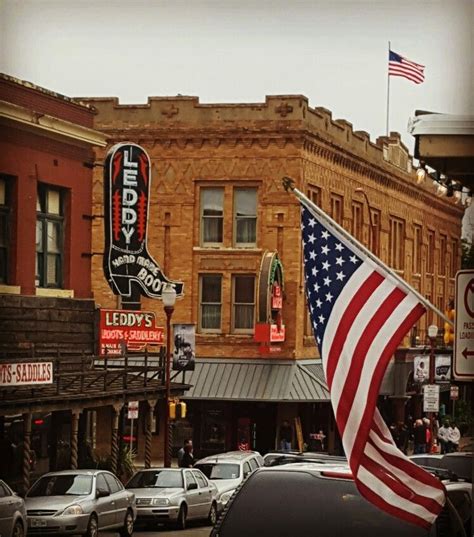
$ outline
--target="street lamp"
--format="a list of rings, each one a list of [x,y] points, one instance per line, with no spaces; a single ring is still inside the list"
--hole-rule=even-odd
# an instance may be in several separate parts
[[[432,385],[434,384],[435,370],[435,341],[438,333],[438,329],[437,325],[430,325],[428,328],[428,335],[430,342],[430,354],[429,377],[429,384]],[[430,411],[429,415],[430,423],[430,434],[429,451],[431,454],[433,443],[433,431],[434,413]]]
[[[370,203],[367,195],[364,189],[362,188],[356,188],[354,193],[359,193],[363,194],[364,197],[367,205],[369,216],[370,227],[369,232],[369,248],[373,251],[374,249],[374,243],[373,245],[374,237],[374,228],[373,217]]]
[[[162,300],[166,316],[167,337],[166,344],[165,384],[166,388],[164,422],[164,467],[171,467],[170,437],[169,416],[170,388],[171,362],[171,318],[174,311],[174,307],[176,299],[176,289],[169,283],[165,285],[165,286],[162,292]]]

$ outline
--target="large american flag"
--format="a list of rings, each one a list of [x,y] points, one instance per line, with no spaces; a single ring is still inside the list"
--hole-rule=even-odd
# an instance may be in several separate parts
[[[396,446],[376,406],[377,398],[387,364],[404,336],[426,310],[415,295],[404,290],[393,276],[377,265],[329,223],[319,217],[302,202],[302,232],[307,300],[315,336],[320,352],[331,397],[331,401],[346,455],[358,489],[365,498],[388,513],[428,529],[443,507],[445,500],[444,488],[439,480],[410,461]]]
[[[389,53],[389,67],[388,74],[394,76],[398,76],[406,78],[418,84],[422,83],[424,80],[424,72],[425,66],[413,62],[390,50]]]

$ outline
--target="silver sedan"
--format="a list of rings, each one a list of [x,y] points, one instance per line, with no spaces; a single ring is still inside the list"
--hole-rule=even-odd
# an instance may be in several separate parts
[[[59,534],[80,534],[90,537],[97,537],[98,531],[105,529],[118,529],[122,537],[131,537],[136,516],[135,498],[132,492],[125,490],[122,484],[112,473],[100,470],[69,470],[45,474],[34,484],[28,492],[25,499],[28,519],[28,535]]]
[[[26,530],[26,515],[24,500],[12,491],[12,490],[4,481],[0,480],[0,536],[4,537],[24,537]]]
[[[137,522],[150,523],[173,523],[180,529],[184,529],[188,519],[205,520],[214,525],[216,521],[218,505],[217,500],[218,492],[216,486],[206,478],[200,470],[189,468],[153,468],[137,472],[126,485],[126,488],[135,494],[137,506]]]

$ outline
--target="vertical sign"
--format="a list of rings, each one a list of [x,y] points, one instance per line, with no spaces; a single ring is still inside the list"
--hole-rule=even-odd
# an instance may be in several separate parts
[[[458,380],[474,380],[474,269],[458,271],[456,275],[455,327],[454,350],[454,378]]]

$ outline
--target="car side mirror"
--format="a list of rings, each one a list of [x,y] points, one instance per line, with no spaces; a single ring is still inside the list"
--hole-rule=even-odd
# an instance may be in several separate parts
[[[105,497],[110,496],[110,492],[107,490],[98,488],[96,492],[96,496],[97,498],[101,498]]]
[[[187,487],[187,490],[196,490],[198,488],[197,483],[189,483]]]

